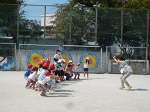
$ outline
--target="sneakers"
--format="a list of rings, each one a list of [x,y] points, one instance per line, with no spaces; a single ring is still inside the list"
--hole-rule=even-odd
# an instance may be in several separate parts
[[[132,87],[133,86],[129,86],[128,89],[128,91],[130,91]]]
[[[53,90],[49,90],[50,93],[54,93],[54,91]]]
[[[124,89],[125,87],[126,86],[123,86],[119,87],[119,89]]]
[[[43,93],[39,94],[42,96],[46,96],[47,95]]]
[[[60,83],[62,81],[58,80],[57,79],[56,83]]]
[[[127,90],[130,91],[132,87],[133,86],[129,86]],[[125,88],[125,86],[122,86],[118,89],[122,89],[121,90]]]

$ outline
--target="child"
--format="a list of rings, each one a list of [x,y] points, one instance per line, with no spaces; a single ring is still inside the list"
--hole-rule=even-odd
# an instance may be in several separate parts
[[[130,86],[126,79],[131,75],[133,71],[131,67],[132,66],[129,66],[125,61],[124,62],[122,57],[118,59],[116,59],[115,55],[113,58],[115,62],[119,64],[120,71],[122,75],[120,78],[121,80],[121,87],[118,89],[124,89],[125,88],[124,83],[128,86],[128,90],[131,90],[132,86]]]
[[[59,78],[56,76],[52,73],[51,73],[50,80],[47,82],[50,87],[48,88],[50,93],[53,93],[54,92],[53,89],[55,86],[54,80],[57,80]],[[49,72],[51,72],[51,71],[50,69]]]
[[[70,80],[71,79],[70,74],[70,69],[71,65],[68,65],[65,69],[64,73],[65,71],[66,80]]]
[[[74,64],[72,60],[70,60],[68,64],[69,65],[70,65],[69,69],[70,67],[70,77],[74,76],[73,75],[73,68],[75,64]]]
[[[32,64],[28,64],[28,68],[25,74],[24,73],[24,77],[27,81],[28,80],[28,76],[29,76],[32,70],[33,66]]]
[[[27,88],[31,88],[31,86],[34,90],[36,81],[36,76],[38,71],[38,67],[35,67],[31,70],[33,71],[28,77],[28,81],[26,85]]]
[[[83,68],[84,66],[84,78],[87,73],[87,79],[89,79],[88,67],[90,63],[90,61],[89,57],[86,58]]]
[[[80,72],[79,74],[80,67],[80,63],[79,63],[75,66],[74,71],[75,77],[74,78],[75,80],[77,75],[78,76],[77,79],[81,79],[79,78],[80,76]]]
[[[42,96],[46,96],[45,92],[46,94],[46,88],[44,86],[50,79],[51,73],[48,71],[47,70],[41,78],[40,78],[36,84],[37,84],[38,88],[40,88],[42,91],[40,95]]]
[[[42,69],[43,68],[41,71],[39,75],[38,80],[42,78],[40,77],[43,77],[45,72],[48,70],[49,64],[45,63],[42,65]]]
[[[61,65],[62,61],[63,60],[59,59],[56,65],[55,75],[58,76],[59,76],[60,80],[57,80],[57,82],[62,82],[63,80],[64,74],[64,70]]]

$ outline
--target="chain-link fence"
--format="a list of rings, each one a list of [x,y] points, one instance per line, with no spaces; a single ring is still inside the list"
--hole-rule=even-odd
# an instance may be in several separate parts
[[[0,70],[4,71],[7,70],[15,70],[16,68],[15,64],[16,66],[16,56],[17,58],[16,53],[16,44],[14,43],[0,43]]]
[[[119,67],[114,61],[113,56],[116,56],[117,59],[121,57],[124,60],[132,67],[134,75],[135,74],[142,74],[143,69],[146,73],[149,73],[149,60],[147,58],[147,48],[145,47],[125,47],[111,46],[107,46],[106,52],[107,62],[105,63],[108,63],[108,70],[107,68],[108,73],[120,73],[119,71]]]
[[[92,8],[79,6],[73,7],[69,5],[62,6],[44,5],[30,5],[26,4],[16,5],[8,5],[0,4],[0,33],[1,37],[12,37],[12,42],[19,44],[24,44],[25,41],[27,45],[28,44],[39,44],[38,39],[43,39],[43,45],[48,38],[57,40],[62,39],[64,44],[87,45],[92,44],[89,42],[93,42],[92,45],[97,45],[102,46],[103,49],[106,49],[106,46],[111,46],[114,42],[123,45],[121,46],[144,47],[148,47],[149,41],[149,28],[150,14],[149,10],[143,9],[115,9],[95,7]],[[5,40],[1,38],[1,43]],[[34,41],[29,39],[34,39]]]
[[[150,58],[149,46],[150,40],[150,29],[149,31],[150,23],[150,11],[145,9],[123,9],[107,8],[95,7],[75,6],[73,7],[68,4],[59,6],[57,5],[34,5],[24,4],[18,5],[4,4],[0,4],[0,43],[16,43],[18,50],[19,48],[19,44],[31,44],[62,45],[84,45],[101,46],[104,52],[106,51],[106,47],[115,44],[122,47],[146,47],[147,50],[145,51],[148,61]]]

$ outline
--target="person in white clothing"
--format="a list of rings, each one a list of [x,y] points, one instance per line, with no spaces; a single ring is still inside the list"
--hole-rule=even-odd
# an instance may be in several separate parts
[[[90,58],[88,57],[86,58],[83,68],[84,66],[84,78],[86,74],[87,75],[87,79],[89,79],[89,74],[88,69],[89,71],[88,67],[91,62],[90,63]]]
[[[28,88],[33,88],[34,90],[35,86],[36,80],[37,75],[38,67],[34,67],[32,70],[34,71],[28,76],[28,80],[26,86]]]
[[[120,78],[121,80],[121,87],[118,89],[124,89],[125,88],[124,83],[127,85],[129,91],[130,89],[131,91],[132,86],[130,86],[130,85],[127,81],[126,79],[131,75],[133,71],[131,67],[132,66],[130,66],[124,61],[122,57],[118,59],[116,59],[115,55],[113,58],[115,62],[119,64],[120,72],[122,75]]]
[[[54,56],[54,64],[56,65],[59,59],[62,59],[61,52],[62,51],[58,49],[57,51],[56,49],[56,54]]]
[[[39,75],[38,80],[42,79],[40,78],[43,77],[45,72],[46,72],[47,69],[48,71],[49,64],[45,63],[42,65],[43,70],[42,68],[41,71]]]
[[[36,84],[42,91],[40,95],[42,96],[46,96],[45,92],[46,94],[46,88],[44,86],[50,79],[51,73],[47,70],[44,74],[46,75],[44,75],[40,78]]]
[[[77,76],[77,79],[81,79],[79,78],[80,76],[80,72],[79,74],[80,67],[80,63],[79,63],[74,67],[74,71],[75,77],[74,78],[75,80]]]

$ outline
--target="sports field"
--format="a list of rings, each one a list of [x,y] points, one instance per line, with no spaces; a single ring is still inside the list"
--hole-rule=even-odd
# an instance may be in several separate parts
[[[47,93],[47,97],[40,96],[40,92],[25,88],[26,81],[23,77],[25,71],[16,72],[10,71],[0,71],[0,112],[150,112],[150,76],[138,75],[131,75],[127,80],[133,87],[131,91],[123,90],[119,90],[120,84],[120,74],[90,74],[90,79],[88,80],[84,79],[81,73],[81,79],[79,80],[63,81],[65,82],[58,83],[54,93]]]

